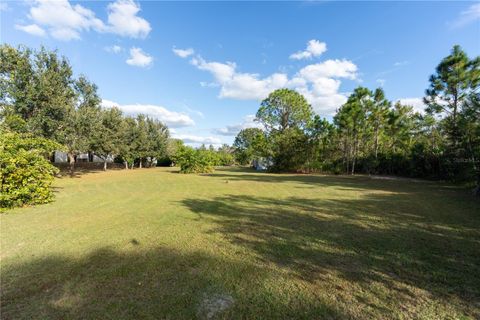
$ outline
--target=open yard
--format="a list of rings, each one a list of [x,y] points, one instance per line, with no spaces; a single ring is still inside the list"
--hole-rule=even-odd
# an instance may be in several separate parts
[[[480,204],[465,191],[443,184],[416,181],[377,179],[361,176],[274,175],[238,169],[221,169],[210,175],[181,175],[173,167],[127,171],[118,170],[85,174],[77,178],[64,178],[56,180],[57,201],[47,205],[12,210],[1,216],[1,319],[187,319],[196,318],[349,319],[480,319]]]

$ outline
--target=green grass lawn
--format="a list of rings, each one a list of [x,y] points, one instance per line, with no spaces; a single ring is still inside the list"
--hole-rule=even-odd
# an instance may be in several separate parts
[[[194,318],[289,319],[471,319],[480,318],[480,203],[465,191],[443,184],[403,180],[383,180],[360,176],[274,175],[238,169],[222,169],[211,175],[182,175],[169,167],[128,171],[118,170],[85,174],[78,178],[61,178],[55,182],[57,193],[56,201],[47,205],[12,210],[1,216],[1,319],[190,319]]]

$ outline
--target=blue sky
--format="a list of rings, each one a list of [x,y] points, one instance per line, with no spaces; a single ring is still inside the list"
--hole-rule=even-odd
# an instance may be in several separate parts
[[[2,1],[0,5],[0,41],[13,45],[24,44],[36,48],[43,44],[50,49],[57,49],[70,60],[76,74],[84,74],[97,85],[105,106],[117,105],[128,114],[142,112],[161,119],[172,128],[173,135],[191,144],[206,143],[231,143],[239,129],[255,125],[253,118],[261,100],[272,90],[282,87],[294,88],[305,95],[317,113],[330,119],[336,108],[342,104],[355,86],[362,85],[372,89],[382,85],[389,99],[406,101],[421,110],[421,98],[428,83],[428,78],[442,57],[446,56],[454,44],[460,44],[470,56],[480,55],[480,4],[476,2],[447,1],[401,2],[333,2],[174,2],[118,0],[108,1],[29,0],[25,1]]]

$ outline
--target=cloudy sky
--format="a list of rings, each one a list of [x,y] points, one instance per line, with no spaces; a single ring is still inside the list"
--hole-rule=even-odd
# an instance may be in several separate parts
[[[77,74],[84,74],[98,86],[106,107],[116,105],[128,114],[144,113],[168,123],[174,136],[192,145],[230,143],[240,129],[257,125],[253,120],[260,101],[273,90],[284,87],[294,88],[304,95],[317,113],[329,119],[355,86],[362,85],[371,88],[382,86],[391,100],[402,100],[422,110],[421,98],[428,83],[428,78],[441,58],[447,55],[454,44],[460,44],[470,56],[480,55],[480,4],[476,2],[447,1],[403,2],[336,2],[332,1],[280,2],[176,2],[118,0],[114,1],[89,1],[45,0],[7,1],[0,2],[0,41],[13,45],[24,44],[36,48],[43,44],[50,49],[57,49],[70,60]]]

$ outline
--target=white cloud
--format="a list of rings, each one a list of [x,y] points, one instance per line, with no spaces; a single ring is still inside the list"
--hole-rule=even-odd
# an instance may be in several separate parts
[[[123,48],[121,46],[117,45],[112,45],[114,46],[108,46],[104,48],[105,50],[105,51],[113,53],[119,53],[123,51]]]
[[[200,57],[196,57],[191,60],[191,64],[197,67],[198,69],[210,72],[218,82],[223,83],[228,81],[235,75],[236,64],[231,62],[222,63],[216,62],[208,62],[204,60],[204,59]]]
[[[16,24],[15,27],[15,29],[23,31],[32,35],[37,36],[43,37],[46,36],[46,33],[44,29],[35,24],[25,25],[20,25]]]
[[[215,146],[217,146],[221,145],[222,141],[220,138],[211,136],[207,136],[207,137],[188,134],[175,134],[173,137],[177,139],[181,139],[182,140],[186,143],[197,144],[207,144],[207,145],[211,144]]]
[[[219,98],[228,98],[242,100],[261,100],[267,97],[269,93],[280,88],[289,88],[294,89],[303,94],[316,112],[321,115],[330,115],[347,100],[347,93],[340,93],[341,79],[358,80],[358,68],[352,61],[344,59],[327,60],[322,62],[308,65],[301,69],[290,78],[286,72],[276,73],[263,77],[255,73],[238,72],[236,62],[225,62],[207,61],[198,55],[189,60],[191,64],[200,70],[209,72],[213,77],[213,82],[201,82],[202,87],[220,87]],[[224,134],[237,130],[238,126],[234,128],[224,128]]]
[[[123,36],[134,38],[145,38],[151,30],[151,27],[148,21],[138,16],[137,15],[140,10],[140,6],[132,0],[118,0],[108,5],[108,21],[109,25],[108,28],[109,32]]]
[[[236,64],[231,62],[222,63],[218,62],[208,62],[199,56],[192,59],[191,63],[199,69],[210,72],[213,76],[216,82],[221,88],[219,96],[221,98],[230,98],[244,100],[259,100],[264,98],[272,91],[278,88],[286,86],[288,82],[288,78],[285,74],[277,73],[271,75],[271,76],[261,79],[258,74],[240,73],[236,71]],[[205,83],[201,86],[212,86],[212,84]]]
[[[34,0],[29,12],[29,17],[36,25],[44,27],[48,30],[51,36],[57,39],[66,41],[74,39],[80,39],[80,31],[87,31],[93,29],[97,31],[101,31],[104,29],[104,25],[102,21],[95,17],[94,12],[78,4],[72,6],[68,0]]]
[[[480,20],[480,3],[477,3],[472,5],[465,10],[461,12],[457,19],[452,23],[449,25],[454,28],[459,28],[469,24],[478,20]]]
[[[336,59],[334,60],[327,60],[320,63],[308,65],[299,71],[299,75],[309,81],[314,81],[319,78],[345,78],[355,80],[357,76],[357,66],[351,61],[345,59],[341,60]]]
[[[151,65],[153,61],[153,57],[144,52],[143,50],[139,48],[134,47],[130,49],[130,55],[129,59],[126,60],[126,63],[133,66],[143,67],[147,67]]]
[[[255,117],[255,115],[247,115],[244,119],[242,123],[233,125],[227,125],[226,127],[213,130],[213,133],[226,136],[236,136],[241,130],[249,128],[260,128],[263,126],[257,122],[254,121]]]
[[[329,78],[324,78],[320,77],[315,79],[312,82],[312,90],[315,95],[322,96],[334,95],[338,92],[341,82],[340,80]]]
[[[321,42],[313,39],[314,40],[310,40],[307,44],[307,48],[303,51],[299,51],[291,55],[290,54],[290,59],[299,60],[306,59],[310,59],[313,57],[317,57],[321,55],[323,53],[327,51],[327,46],[325,42]]]
[[[268,96],[268,94],[276,89],[287,86],[288,78],[286,74],[276,73],[265,78],[261,79],[258,74],[236,73],[233,77],[222,86],[220,93],[220,98],[229,98],[247,100],[260,100]]]
[[[106,108],[118,107],[121,110],[127,115],[134,116],[140,114],[144,114],[156,119],[160,120],[168,126],[174,128],[192,126],[196,124],[187,114],[171,111],[161,106],[146,104],[138,104],[122,105],[112,101],[103,99],[102,102],[102,106]]]
[[[38,28],[46,29],[51,36],[59,40],[67,41],[81,38],[81,32],[93,30],[102,33],[106,32],[134,38],[144,38],[151,30],[150,24],[144,19],[136,15],[140,10],[140,6],[131,0],[118,0],[108,5],[108,22],[107,24],[96,17],[93,11],[79,4],[72,5],[68,0],[32,0],[27,3],[31,6],[29,11],[28,18],[38,27],[36,33],[29,32],[27,28],[19,29],[38,36],[42,35]]]
[[[300,70],[290,82],[290,87],[293,88],[303,95],[312,106],[315,112],[324,116],[329,115],[333,115],[338,108],[347,101],[348,94],[340,92],[341,80],[343,78],[356,81],[358,68],[354,63],[349,60],[336,60],[327,60],[319,63],[308,65]]]
[[[176,55],[182,58],[186,58],[194,54],[194,50],[192,48],[182,49],[178,49],[174,47],[172,50],[174,53]]]
[[[403,105],[407,105],[413,107],[414,112],[418,112],[423,114],[425,111],[426,106],[423,101],[423,98],[415,97],[413,98],[403,98],[396,100],[398,101]]]

